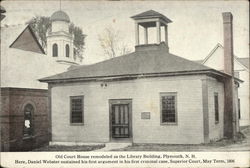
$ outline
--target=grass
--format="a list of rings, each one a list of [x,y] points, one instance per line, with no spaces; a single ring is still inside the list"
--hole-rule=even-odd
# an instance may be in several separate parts
[[[50,145],[52,146],[47,145],[45,146],[44,146],[40,148],[35,149],[32,151],[70,151],[74,152],[75,151],[91,151],[103,148],[106,146],[104,145],[80,145],[72,146],[56,145]]]

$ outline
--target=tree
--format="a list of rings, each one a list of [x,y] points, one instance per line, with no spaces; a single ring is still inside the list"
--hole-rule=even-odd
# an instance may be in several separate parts
[[[27,22],[35,33],[39,41],[44,49],[46,50],[47,46],[47,38],[46,34],[50,32],[51,32],[51,22],[50,17],[40,16],[36,16],[29,21]],[[74,39],[73,44],[74,42],[75,52],[74,56],[76,56],[80,58],[80,60],[82,60],[83,50],[84,52],[85,39],[86,35],[84,35],[81,28],[76,26],[72,23],[70,23],[69,29],[69,33],[73,35]]]
[[[111,27],[106,27],[101,35],[100,33],[98,37],[101,47],[103,48],[105,55],[109,56],[109,58],[113,58],[117,56],[127,54],[131,52],[131,50],[127,45],[122,42],[123,41],[123,37],[120,32],[121,31],[115,30]]]
[[[73,43],[75,47],[74,56],[76,55],[77,56],[82,60],[83,58],[82,56],[83,54],[85,42],[84,38],[85,40],[86,35],[84,34],[83,33],[81,28],[76,26],[72,23],[71,23],[69,27],[69,31],[72,35],[73,33],[74,41]]]
[[[50,17],[39,16],[35,16],[37,17],[33,17],[29,22],[28,20],[28,23],[31,27],[32,29],[35,33],[39,41],[44,49],[48,48],[47,47],[47,39],[46,34],[47,32],[51,32],[51,24]]]

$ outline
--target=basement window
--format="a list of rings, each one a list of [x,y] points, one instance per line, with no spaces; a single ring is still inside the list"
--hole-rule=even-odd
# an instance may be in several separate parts
[[[84,97],[82,96],[71,96],[70,99],[70,123],[73,124],[83,124],[84,122],[84,109],[83,111],[84,103]]]
[[[215,123],[218,123],[219,121],[219,110],[218,97],[218,93],[214,93],[214,104],[215,118]]]
[[[161,93],[160,95],[161,117],[161,123],[164,124],[176,124],[177,122],[177,93]]]

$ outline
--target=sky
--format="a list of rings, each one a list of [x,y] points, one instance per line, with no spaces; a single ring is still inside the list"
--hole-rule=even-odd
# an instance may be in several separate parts
[[[249,57],[249,6],[248,1],[65,1],[61,0],[61,9],[69,15],[71,21],[76,25],[82,28],[83,33],[87,35],[83,62],[85,64],[92,64],[107,59],[101,47],[98,39],[98,35],[102,34],[105,28],[111,27],[120,33],[121,41],[134,51],[135,44],[134,21],[130,17],[151,9],[161,13],[173,21],[168,26],[168,40],[170,53],[192,60],[199,60],[204,59],[215,46],[219,43],[223,44],[223,29],[222,12],[230,12],[233,14],[234,44],[234,52],[237,57]],[[50,16],[56,11],[60,9],[60,1],[41,1],[4,1],[0,3],[6,10],[6,16],[1,25],[10,25],[23,24],[35,16]],[[150,33],[150,36],[154,36],[156,33]]]

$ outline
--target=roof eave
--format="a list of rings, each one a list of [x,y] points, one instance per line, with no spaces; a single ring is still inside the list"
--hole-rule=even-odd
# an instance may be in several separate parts
[[[205,70],[189,71],[171,72],[156,73],[138,74],[130,74],[107,76],[101,76],[87,77],[71,78],[53,79],[45,78],[39,79],[40,82],[53,83],[62,83],[81,82],[91,81],[116,80],[120,80],[135,79],[139,78],[158,77],[174,76],[187,75],[191,75],[208,74],[212,74],[218,77],[230,77],[230,75],[225,74],[221,72],[212,69],[209,69]]]
[[[172,19],[171,21],[170,19],[166,17],[152,16],[148,16],[134,17],[132,16],[131,18],[135,20],[148,19],[157,18],[161,18],[162,19],[167,23],[172,23]]]

